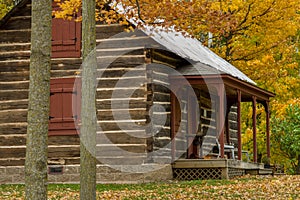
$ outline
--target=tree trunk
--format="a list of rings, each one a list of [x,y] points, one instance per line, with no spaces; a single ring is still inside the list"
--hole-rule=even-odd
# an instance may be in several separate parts
[[[49,105],[50,83],[50,71],[51,65],[50,61],[51,47],[51,22],[52,18],[51,14],[52,10],[52,0],[39,0],[37,1],[32,1],[32,14],[31,37],[30,75],[29,98],[28,115],[27,119],[28,123],[27,132],[27,143],[25,167],[25,195],[26,199],[39,200],[47,199],[47,160],[48,138]]]
[[[96,107],[96,75],[97,69],[96,52],[95,47],[96,49],[95,4],[95,0],[82,0],[82,50],[83,58],[82,85],[82,101],[81,114],[80,145],[80,164],[81,168],[80,175],[80,199],[85,200],[87,199],[92,200],[96,199],[96,160],[95,156],[96,152],[96,130],[97,126]]]
[[[298,161],[297,165],[296,174],[300,175],[300,153],[298,156]]]

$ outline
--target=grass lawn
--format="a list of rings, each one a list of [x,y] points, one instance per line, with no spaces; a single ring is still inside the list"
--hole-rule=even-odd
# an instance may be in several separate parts
[[[181,199],[251,199],[278,199],[287,200],[300,199],[300,176],[278,176],[274,177],[270,176],[246,176],[232,180],[204,180],[180,182],[174,181],[166,183],[125,184],[97,184],[97,199]],[[48,188],[48,200],[61,199],[68,200],[79,199],[79,185],[75,184],[50,184]],[[0,199],[10,200],[24,199],[24,185],[0,185]]]

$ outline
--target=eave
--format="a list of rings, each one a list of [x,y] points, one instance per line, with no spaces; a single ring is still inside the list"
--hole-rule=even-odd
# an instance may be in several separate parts
[[[276,95],[274,93],[270,92],[250,83],[247,82],[239,79],[227,74],[218,74],[216,75],[191,75],[182,77],[174,76],[170,77],[171,84],[180,85],[180,82],[183,83],[185,82],[181,81],[183,78],[187,80],[191,85],[196,87],[200,85],[205,85],[224,84],[225,89],[227,98],[229,100],[233,99],[232,100],[236,99],[236,95],[238,90],[240,90],[242,94],[242,101],[246,102],[247,101],[251,101],[253,96],[255,96],[256,97],[258,101],[269,101],[269,98],[273,97]]]

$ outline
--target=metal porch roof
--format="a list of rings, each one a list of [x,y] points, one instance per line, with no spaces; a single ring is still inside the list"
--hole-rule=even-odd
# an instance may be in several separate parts
[[[188,71],[189,75],[193,73],[201,72],[201,66],[205,68],[205,71],[210,74],[219,72],[221,74],[228,74],[241,80],[246,81],[252,84],[256,84],[256,83],[235,67],[231,64],[222,58],[217,55],[209,49],[203,45],[201,42],[194,38],[184,36],[179,32],[172,30],[164,30],[164,28],[155,28],[151,26],[145,26],[142,30],[143,32],[152,38],[158,43],[163,46],[168,50],[172,52],[185,59],[189,59],[196,62],[195,69],[183,69],[183,71]],[[213,69],[210,72],[209,68]]]

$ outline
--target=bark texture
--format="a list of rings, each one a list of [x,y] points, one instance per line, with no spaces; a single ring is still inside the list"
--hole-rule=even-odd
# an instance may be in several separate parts
[[[297,167],[296,174],[300,175],[300,155],[298,155],[298,162]]]
[[[52,18],[51,14],[52,10],[52,0],[39,0],[37,1],[32,1],[31,49],[30,64],[30,75],[29,98],[28,115],[27,119],[28,123],[27,132],[25,171],[26,199],[39,200],[47,199],[47,159],[48,137],[49,104],[50,84],[50,71],[51,65],[50,61],[51,47],[51,22]]]
[[[96,74],[97,70],[96,53],[95,49],[96,45],[96,33],[95,10],[95,0],[82,0],[82,50],[83,60],[82,83],[82,90],[81,125],[80,134],[81,138],[80,145],[80,164],[81,168],[80,175],[80,199],[85,200],[89,199],[90,200],[96,199],[96,160],[95,156],[96,152],[96,131],[97,127],[96,106]]]

